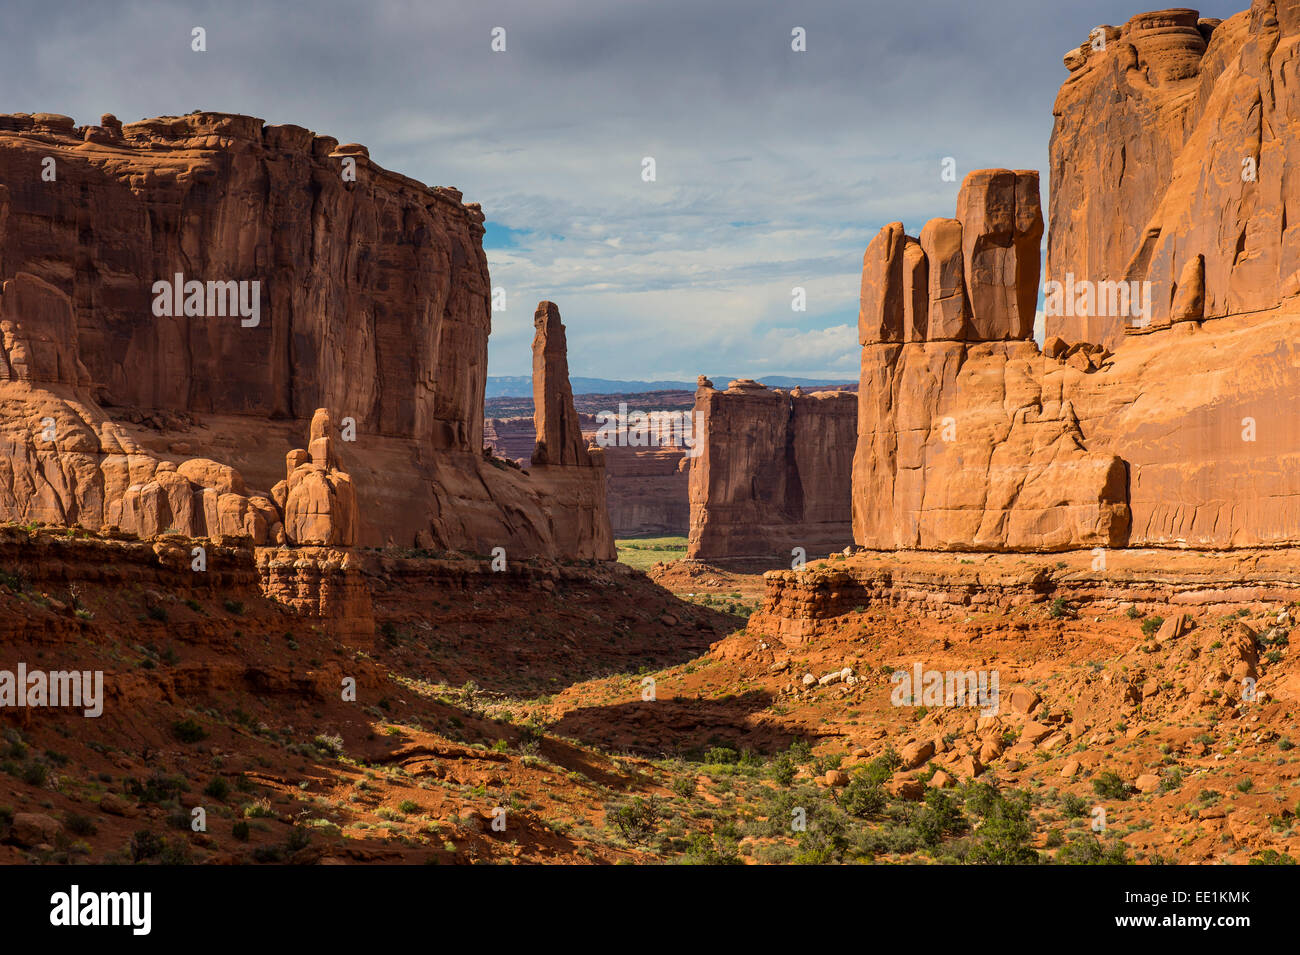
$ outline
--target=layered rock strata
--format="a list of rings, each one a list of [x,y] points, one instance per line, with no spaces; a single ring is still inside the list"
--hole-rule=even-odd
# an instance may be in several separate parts
[[[931,220],[916,239],[906,236],[901,222],[885,226],[864,253],[859,332],[862,354],[852,496],[854,539],[867,547],[960,550],[1054,549],[1122,543],[1128,534],[1127,472],[1116,455],[1088,450],[1070,399],[1045,381],[1050,364],[1031,340],[1039,278],[1039,247],[1043,227],[1036,172],[983,169],[969,174],[960,191],[956,218]]]
[[[519,555],[592,556],[593,548],[557,541],[549,513],[554,496],[585,492],[497,469],[483,457],[483,405],[490,313],[482,211],[451,188],[431,188],[373,164],[365,147],[245,116],[205,112],[122,124],[110,115],[83,127],[64,115],[0,115],[0,280],[10,284],[7,311],[41,325],[32,309],[63,309],[52,338],[6,349],[5,379],[34,382],[33,363],[62,385],[84,390],[60,395],[72,451],[122,458],[137,471],[112,480],[129,485],[169,469],[133,459],[138,452],[165,462],[204,454],[241,473],[255,486],[268,487],[284,476],[284,457],[316,408],[326,408],[335,424],[339,467],[353,476],[362,514],[356,543],[432,546],[487,552],[497,545]],[[98,525],[123,520],[106,515],[102,493],[77,490],[74,476],[32,468],[21,447],[14,465],[35,483],[0,496],[0,517]],[[268,511],[251,500],[224,505],[251,532]],[[156,494],[182,491],[177,478],[160,477]],[[161,528],[186,518],[182,507]],[[4,417],[10,443],[16,417]],[[217,486],[218,498],[238,490]],[[73,350],[84,365],[67,364]]]
[[[700,560],[753,559],[789,563],[796,547],[812,557],[845,547],[851,541],[850,502],[852,450],[855,442],[855,399],[851,393],[772,389],[751,380],[732,381],[726,390],[717,390],[709,380],[701,376],[695,404],[696,439],[701,452],[690,463],[690,530],[687,557]]]
[[[1300,575],[1289,552],[1246,549],[1222,552],[1179,552],[1132,549],[1112,552],[1103,566],[1089,551],[1026,558],[1022,555],[986,554],[954,562],[948,555],[911,552],[863,554],[808,566],[804,571],[776,570],[765,573],[766,595],[761,609],[748,620],[748,632],[795,645],[817,638],[821,633],[844,632],[846,616],[881,604],[940,618],[970,620],[978,614],[1001,615],[1032,604],[1046,605],[1060,597],[1077,614],[1122,612],[1133,606],[1139,614],[1214,616],[1249,608],[1287,604],[1300,600]],[[989,627],[1007,626],[990,620]]]

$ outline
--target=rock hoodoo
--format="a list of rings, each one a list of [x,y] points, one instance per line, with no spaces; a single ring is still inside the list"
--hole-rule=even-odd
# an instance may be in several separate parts
[[[605,500],[605,465],[603,448],[587,446],[574,405],[568,371],[566,334],[557,305],[543,300],[536,309],[533,354],[534,426],[537,440],[532,457],[531,471],[548,489],[550,501],[547,511],[551,534],[563,552],[577,556],[613,560],[617,556]]]
[[[531,459],[533,465],[590,466],[592,462],[573,401],[568,369],[566,335],[558,307],[552,301],[539,302],[534,319],[533,363],[534,423],[536,442]]]
[[[300,449],[290,451],[286,457],[286,479],[272,488],[272,496],[284,513],[285,536],[290,543],[318,545],[349,546],[354,543],[358,524],[355,494],[350,476],[337,469],[328,410],[318,409],[312,419],[308,452]]]

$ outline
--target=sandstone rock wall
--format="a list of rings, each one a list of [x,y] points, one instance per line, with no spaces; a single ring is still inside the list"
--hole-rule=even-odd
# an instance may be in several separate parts
[[[861,413],[854,485],[855,538],[866,547],[952,550],[1035,551],[1149,546],[1204,549],[1295,546],[1300,537],[1300,433],[1293,407],[1300,388],[1300,268],[1292,162],[1300,102],[1300,0],[1257,0],[1249,10],[1219,24],[1182,9],[1139,15],[1122,28],[1100,27],[1105,49],[1082,48],[1065,59],[1071,73],[1056,104],[1048,274],[1055,281],[1128,279],[1151,284],[1150,323],[1133,327],[1117,316],[1049,316],[1042,350],[1028,340],[1018,303],[1031,301],[1032,271],[1018,262],[1023,190],[1017,189],[1009,242],[1007,200],[971,194],[973,189],[1009,192],[1005,174],[975,174],[966,182],[957,220],[935,220],[921,231],[919,261],[898,223],[874,239],[864,260]],[[998,232],[996,257],[982,275],[972,272],[970,209],[987,210],[975,230]],[[919,341],[919,291],[923,277],[929,296],[931,341]],[[966,295],[957,294],[959,246]]]
[[[487,418],[484,424],[484,435],[485,447],[490,447],[498,457],[518,464],[522,467],[528,467],[536,441],[536,435],[533,417],[516,416],[507,418]]]
[[[326,408],[336,430],[349,421],[352,440],[333,434],[338,470],[352,474],[361,520],[353,532],[357,543],[431,546],[487,552],[498,545],[517,555],[590,556],[591,549],[562,547],[553,532],[548,485],[494,467],[482,457],[483,403],[490,318],[482,212],[453,189],[431,188],[372,164],[365,147],[245,116],[198,113],[123,125],[110,115],[87,127],[55,114],[0,116],[0,281],[8,282],[8,324],[21,314],[31,328],[9,331],[2,374],[8,381],[76,384],[80,392],[21,396],[6,384],[13,415],[4,419],[9,467],[29,476],[0,491],[0,517],[100,524],[111,520],[104,508],[128,485],[170,471],[197,452],[210,452],[263,489],[284,477],[284,460],[316,408]],[[112,475],[106,492],[72,486],[98,465],[51,477],[29,439],[32,412],[45,410],[67,419],[67,451],[105,459]],[[154,497],[174,499],[182,513],[158,517],[164,523],[186,520],[177,478],[162,477]],[[225,507],[251,528],[264,508],[231,503]],[[50,288],[66,297],[72,317],[36,313],[51,306]],[[197,417],[198,427],[181,433],[164,422]],[[241,294],[253,311],[229,314]],[[68,364],[69,346],[79,353],[82,369]],[[147,430],[128,426],[139,420],[165,423]],[[36,325],[52,329],[50,339],[33,337]],[[159,294],[159,282],[175,283],[175,294]]]
[[[901,222],[883,227],[864,255],[859,334],[863,348],[852,497],[854,536],[858,544],[879,549],[912,548],[951,550],[1060,549],[1121,543],[1128,533],[1126,470],[1116,455],[1087,450],[1070,400],[1044,383],[1047,361],[1031,339],[1037,296],[1042,221],[1036,172],[983,169],[970,174],[961,186],[956,219],[931,220],[915,241],[904,234]]]
[[[701,377],[695,407],[697,438],[703,451],[691,461],[689,558],[707,560],[744,558],[788,562],[794,547],[802,547],[810,557],[842,548],[851,542],[850,513],[851,457],[855,441],[855,399],[849,392],[789,393],[748,380],[733,381],[725,391],[716,390],[708,380]]]
[[[194,411],[252,413],[303,418],[322,405],[354,417],[363,431],[408,437],[425,446],[479,451],[489,315],[486,261],[481,246],[483,213],[453,189],[430,188],[371,164],[366,151],[292,125],[268,126],[252,117],[202,112],[123,125],[106,116],[99,126],[74,127],[71,120],[49,114],[0,116],[0,178],[10,190],[10,210],[0,248],[5,278],[27,270],[71,295],[90,375],[120,404]],[[188,281],[261,281],[260,322],[252,328],[228,318],[155,315],[153,283],[179,273]],[[42,159],[53,158],[56,181],[42,181]],[[355,182],[343,178],[344,159],[356,163]]]
[[[207,458],[161,459],[142,447],[94,401],[74,331],[72,306],[66,295],[37,277],[21,272],[0,287],[0,512],[6,519],[99,528],[110,524],[147,538],[167,533],[213,538],[247,536],[260,545],[284,540],[281,514],[269,498],[250,493],[238,471]]]
[[[1114,314],[1048,317],[1048,332],[1072,340],[1081,338],[1114,347],[1126,330],[1141,332],[1169,325],[1277,308],[1300,295],[1300,233],[1296,217],[1300,191],[1288,171],[1296,163],[1300,62],[1296,49],[1300,5],[1293,0],[1256,0],[1250,9],[1224,21],[1202,19],[1190,8],[1137,15],[1122,27],[1098,27],[1109,38],[1103,50],[1088,42],[1065,57],[1071,73],[1057,100],[1052,145],[1052,221],[1048,257],[1048,279],[1060,279],[1068,273],[1093,281],[1123,280],[1150,283],[1152,311],[1148,322],[1136,323]]]
[[[611,524],[616,537],[687,536],[690,524],[689,488],[691,459],[681,447],[615,447],[604,448],[607,475],[606,494]]]

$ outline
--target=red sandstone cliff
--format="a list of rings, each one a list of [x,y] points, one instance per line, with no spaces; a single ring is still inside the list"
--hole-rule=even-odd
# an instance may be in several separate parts
[[[5,280],[6,347],[1,375],[10,382],[43,382],[34,394],[6,386],[0,516],[85,524],[118,523],[127,488],[149,474],[166,491],[186,459],[202,451],[263,492],[227,506],[230,521],[274,523],[267,489],[284,476],[284,459],[316,408],[326,408],[336,430],[332,453],[353,480],[361,519],[354,531],[358,544],[398,543],[485,551],[503,545],[511,555],[595,556],[605,548],[555,536],[551,506],[604,507],[588,490],[492,467],[482,459],[483,400],[490,315],[481,211],[453,189],[431,188],[372,164],[366,150],[293,126],[267,126],[253,117],[202,113],[122,125],[109,115],[90,127],[53,114],[0,116],[0,280]],[[55,417],[59,467],[49,467],[51,449],[34,446],[35,420]],[[257,310],[230,315],[241,291]],[[179,279],[175,299],[155,285]],[[214,289],[188,283],[244,283]],[[213,490],[240,496],[232,484]]]
[[[1025,305],[1037,291],[1029,243],[1038,197],[1027,176],[1002,172],[971,174],[955,219],[930,222],[914,245],[897,224],[881,231],[864,259],[859,440],[853,487],[855,539],[866,547],[1004,551],[1136,546],[1219,548],[1300,544],[1300,438],[1289,411],[1300,388],[1300,242],[1295,238],[1296,186],[1288,177],[1300,113],[1300,0],[1256,0],[1250,10],[1218,25],[1183,9],[1139,15],[1123,28],[1101,28],[1105,49],[1082,48],[1065,59],[1071,71],[1056,105],[1048,278],[1151,282],[1150,323],[1133,323],[1124,316],[1049,316],[1042,351],[1029,338]]]
[[[856,401],[850,392],[789,393],[747,380],[732,381],[724,392],[715,389],[710,381],[701,377],[695,406],[696,440],[702,451],[691,461],[690,484],[691,523],[687,557],[694,559],[751,558],[787,563],[794,547],[802,547],[809,557],[841,549],[851,542],[850,491]]]
[[[1052,144],[1052,222],[1047,278],[1150,281],[1153,307],[1149,325],[1137,326],[1116,315],[1048,318],[1048,333],[1097,341],[1113,347],[1125,330],[1145,331],[1174,323],[1237,315],[1275,307],[1300,295],[1300,232],[1295,213],[1296,187],[1286,173],[1300,157],[1296,125],[1300,118],[1296,38],[1300,7],[1292,0],[1257,0],[1251,8],[1225,21],[1198,19],[1197,11],[1179,8],[1134,16],[1124,27],[1098,27],[1108,38],[1103,50],[1088,42],[1065,57],[1071,73],[1058,97]]]
[[[1041,355],[1031,339],[1038,285],[1039,245],[1043,229],[1036,172],[985,169],[968,175],[959,194],[957,218],[932,220],[916,240],[904,235],[901,222],[884,227],[864,255],[859,335],[863,347],[856,451],[853,468],[853,523],[856,542],[876,549],[1046,549],[1121,543],[1128,530],[1124,464],[1113,455],[1086,450],[1069,401],[1042,386]]]

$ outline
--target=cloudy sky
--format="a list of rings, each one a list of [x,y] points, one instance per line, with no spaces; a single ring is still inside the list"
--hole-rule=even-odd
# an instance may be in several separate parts
[[[529,374],[532,309],[542,297],[558,302],[568,328],[571,374],[615,378],[693,378],[697,373],[857,378],[856,313],[861,253],[881,224],[901,219],[914,235],[927,218],[953,215],[958,184],[940,179],[943,157],[955,158],[959,178],[971,169],[993,166],[1046,169],[1052,102],[1066,74],[1060,58],[1100,23],[1119,23],[1149,7],[1113,0],[810,0],[788,4],[735,0],[376,0],[61,4],[52,0],[3,0],[0,23],[0,112],[60,112],[87,123],[110,111],[125,121],[202,109],[246,113],[368,145],[374,161],[432,185],[454,185],[485,208],[492,284],[506,289],[507,309],[494,315],[489,374]],[[1248,5],[1246,0],[1204,0],[1201,15],[1225,17]],[[207,31],[207,53],[189,49],[194,26]],[[807,311],[791,310],[791,289],[806,288]],[[806,30],[806,53],[790,49],[794,27]],[[505,52],[491,50],[495,27],[505,28]],[[655,182],[643,181],[644,158],[655,159]]]

